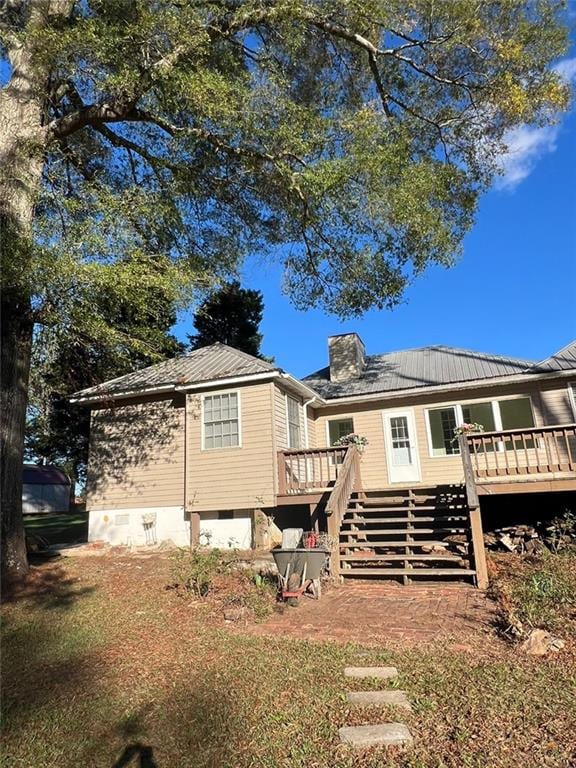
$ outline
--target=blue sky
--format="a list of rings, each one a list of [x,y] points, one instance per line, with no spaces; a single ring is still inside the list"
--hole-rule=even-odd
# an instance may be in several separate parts
[[[261,329],[264,335],[263,352],[274,356],[279,365],[299,377],[327,364],[327,335],[355,330],[365,342],[368,354],[435,344],[456,346],[538,360],[554,352],[576,336],[576,107],[555,127],[540,129],[526,127],[509,136],[510,155],[504,159],[505,175],[481,201],[475,225],[464,241],[464,255],[452,269],[431,268],[408,289],[405,304],[393,310],[370,311],[362,317],[343,322],[321,311],[296,311],[281,291],[281,271],[278,266],[249,262],[244,269],[244,286],[262,290],[266,309]],[[175,329],[182,339],[191,328],[191,318],[186,315]],[[576,58],[563,64],[568,79],[576,78]]]

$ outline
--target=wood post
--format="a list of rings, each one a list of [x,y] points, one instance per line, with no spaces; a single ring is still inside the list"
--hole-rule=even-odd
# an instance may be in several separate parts
[[[200,513],[196,512],[190,511],[190,544],[191,548],[198,546],[200,542]]]
[[[333,512],[327,516],[327,526],[328,534],[332,543],[330,558],[330,572],[333,577],[338,577],[340,573],[340,560],[339,556],[340,538],[340,521],[336,512]]]
[[[253,535],[252,533],[253,547],[256,550],[266,550],[270,549],[270,541],[268,519],[265,513],[261,509],[257,508],[253,510],[252,517]]]
[[[483,531],[479,501],[471,458],[466,435],[460,434],[458,440],[463,465],[467,500],[469,509],[470,525],[474,562],[476,573],[476,584],[479,589],[486,589],[488,585],[488,577],[483,535]]]
[[[476,584],[478,588],[483,590],[488,587],[488,576],[485,551],[483,536],[483,530],[481,517],[480,506],[469,509],[471,534],[474,559],[474,565],[476,572]]]
[[[285,457],[283,451],[278,451],[277,456],[278,478],[278,495],[285,495],[287,491],[286,482],[286,462]]]

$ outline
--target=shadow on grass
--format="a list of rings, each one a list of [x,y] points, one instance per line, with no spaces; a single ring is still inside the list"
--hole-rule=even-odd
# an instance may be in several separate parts
[[[105,764],[111,743],[117,742],[119,755],[110,768],[156,768],[183,765],[193,768],[231,767],[237,765],[247,731],[249,714],[242,708],[233,689],[232,680],[215,671],[206,671],[201,674],[194,674],[190,680],[178,684],[160,698],[151,700],[138,711],[127,716],[114,729],[101,733],[80,758],[83,764]]]
[[[2,603],[14,603],[20,600],[29,600],[38,607],[47,609],[62,608],[69,608],[80,599],[94,592],[94,586],[79,586],[76,579],[69,576],[64,565],[52,562],[32,567],[26,577],[20,581],[9,586],[2,594]]]
[[[124,768],[130,765],[136,768],[158,768],[158,765],[154,759],[152,747],[146,746],[138,742],[127,746],[122,753],[118,760],[114,762],[112,768]]]

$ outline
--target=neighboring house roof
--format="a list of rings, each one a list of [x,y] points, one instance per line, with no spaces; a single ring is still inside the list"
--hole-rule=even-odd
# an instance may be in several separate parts
[[[330,367],[324,368],[304,378],[303,382],[327,399],[384,392],[391,392],[406,389],[423,388],[469,381],[473,381],[524,373],[528,366],[534,365],[532,361],[444,346],[432,346],[400,351],[379,355],[367,356],[364,370],[360,377],[340,382],[330,382]]]
[[[97,395],[112,395],[124,392],[130,392],[170,386],[182,386],[227,378],[232,376],[239,377],[278,371],[278,367],[258,358],[218,342],[209,346],[200,348],[185,355],[170,359],[75,393],[74,398],[91,397]]]
[[[534,373],[553,371],[559,371],[576,369],[576,340],[569,343],[561,349],[549,357],[531,366],[527,372]]]
[[[23,483],[27,485],[70,485],[70,480],[66,474],[54,466],[48,465],[44,465],[24,464],[23,469]]]

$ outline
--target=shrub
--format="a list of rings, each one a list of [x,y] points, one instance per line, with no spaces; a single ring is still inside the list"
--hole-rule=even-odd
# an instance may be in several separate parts
[[[180,549],[175,553],[172,568],[172,575],[175,585],[200,597],[205,597],[211,590],[217,577],[229,567],[229,560],[219,549],[205,549],[195,548],[191,550]]]

